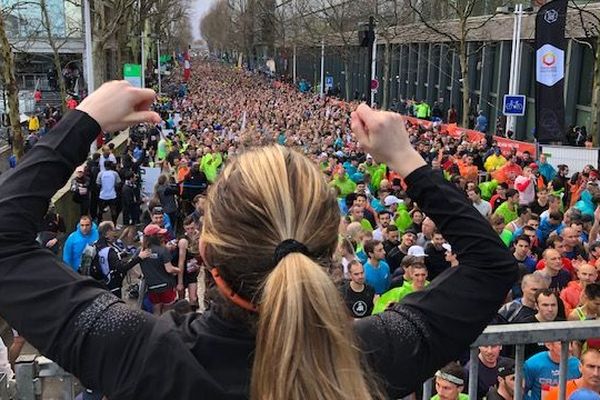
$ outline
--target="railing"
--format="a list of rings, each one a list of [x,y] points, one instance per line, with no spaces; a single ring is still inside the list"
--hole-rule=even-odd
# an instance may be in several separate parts
[[[0,399],[5,400],[3,399],[8,399],[10,398],[8,392],[8,380],[6,374],[2,373],[0,373]]]
[[[469,368],[469,381],[468,388],[469,400],[477,400],[478,364],[478,346],[495,345],[515,345],[515,386],[514,399],[519,400],[523,398],[523,386],[518,383],[523,381],[523,370],[525,345],[530,343],[561,342],[561,349],[559,373],[559,400],[565,400],[566,394],[567,372],[567,362],[569,355],[569,342],[576,340],[583,340],[600,336],[600,320],[592,321],[576,321],[541,323],[516,324],[489,326],[485,330],[471,346]],[[423,400],[430,400],[434,381],[430,379],[423,384]]]

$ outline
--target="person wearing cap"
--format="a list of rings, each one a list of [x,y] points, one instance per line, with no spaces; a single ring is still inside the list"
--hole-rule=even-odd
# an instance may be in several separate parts
[[[398,205],[403,203],[403,201],[397,197],[393,195],[387,195],[389,196],[385,197],[383,203],[386,208],[387,209],[391,212],[393,213],[395,212]]]
[[[579,369],[581,374],[580,378],[569,380],[567,381],[566,390],[566,398],[570,400],[573,399],[593,399],[597,397],[600,392],[600,352],[598,349],[590,348],[581,357]],[[558,400],[559,389],[557,385],[550,388],[550,389],[544,400]],[[596,394],[596,396],[591,395],[583,396],[580,394],[575,395],[575,393],[583,390],[588,390]]]
[[[60,241],[66,232],[66,228],[64,219],[57,211],[54,203],[50,202],[47,212],[43,219],[38,231],[37,240],[42,246],[51,250],[54,254],[58,255],[60,248]]]
[[[372,313],[373,315],[378,314],[386,310],[390,304],[399,302],[410,293],[423,290],[429,283],[427,280],[427,268],[422,259],[416,256],[409,255],[404,257],[402,264],[402,268],[404,269],[403,281],[401,286],[392,288],[381,295],[376,301]]]
[[[432,397],[431,400],[468,400],[469,396],[463,392],[465,385],[467,382],[463,368],[455,362],[451,362],[439,370],[435,374],[435,387],[437,394]]]
[[[505,357],[499,356],[502,349],[502,345],[487,345],[485,346],[479,346],[479,351],[477,359],[478,364],[477,389],[477,399],[483,399],[490,389],[491,388],[498,383],[498,368],[503,364],[512,360]],[[464,366],[465,375],[468,381],[470,363],[470,359]]]
[[[79,204],[80,211],[80,215],[85,215],[89,214],[90,208],[90,179],[85,173],[85,166],[82,165],[76,168],[75,173],[75,177],[71,181],[70,190],[72,194],[72,198],[75,203]]]
[[[514,400],[515,384],[515,363],[513,359],[507,358],[501,358],[498,362],[496,372],[497,370],[497,381],[496,385],[491,387],[487,393],[486,398],[488,400]]]
[[[167,230],[166,239],[170,240],[175,238],[175,233],[173,232],[171,223],[168,214],[164,212],[164,209],[160,206],[156,206],[151,209],[151,219],[150,223],[158,226]]]
[[[173,266],[171,262],[172,257],[171,253],[164,243],[165,236],[169,231],[154,224],[149,224],[144,228],[143,235],[142,246],[138,255],[145,250],[150,250],[151,256],[141,260],[140,264],[146,284],[149,299],[153,305],[153,311],[155,315],[160,315],[168,309],[177,299],[177,293],[175,289],[177,284],[177,275],[182,271],[177,267]]]

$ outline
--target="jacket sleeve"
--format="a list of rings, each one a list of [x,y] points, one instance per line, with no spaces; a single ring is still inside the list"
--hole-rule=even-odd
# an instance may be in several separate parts
[[[116,250],[111,248],[108,253],[109,263],[110,267],[115,270],[123,274],[127,272],[141,261],[140,257],[136,255],[132,257],[129,261],[125,262],[121,259],[119,257]]]
[[[2,175],[0,181],[0,315],[44,355],[52,359],[79,378],[86,387],[102,390],[109,398],[130,398],[141,376],[145,358],[153,351],[151,342],[158,321],[152,315],[130,309],[120,300],[108,293],[93,279],[81,276],[67,267],[49,251],[40,247],[35,240],[37,227],[46,212],[49,200],[56,191],[67,183],[72,171],[85,160],[90,146],[100,129],[97,123],[85,113],[72,109],[60,123],[33,147],[14,170]]]
[[[71,257],[72,255],[72,238],[73,237],[69,236],[66,241],[63,250],[63,262],[70,266],[74,263]]]
[[[474,341],[496,314],[510,288],[517,278],[517,266],[511,255],[488,223],[457,189],[437,175],[425,165],[407,176],[408,194],[433,221],[457,254],[460,266],[447,270],[436,278],[425,290],[407,295],[403,301],[383,313],[357,321],[355,327],[362,347],[372,368],[387,384],[388,393],[393,397],[402,397],[411,392],[448,362],[455,359]]]

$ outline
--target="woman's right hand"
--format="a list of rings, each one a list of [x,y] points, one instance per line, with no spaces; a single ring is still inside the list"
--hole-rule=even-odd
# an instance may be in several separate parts
[[[153,90],[136,88],[126,81],[123,80],[119,81],[113,81],[105,83],[83,100],[76,109],[85,112],[99,124],[103,131],[110,132],[118,131],[133,125],[146,122],[159,123],[161,120],[159,115],[155,112],[149,110],[154,101],[156,94]]]
[[[373,110],[365,104],[361,104],[352,114],[352,121],[351,126],[353,131],[364,150],[372,155],[376,161],[384,163],[404,177],[408,176],[414,170],[426,164],[420,155],[412,146],[402,117],[396,113]]]

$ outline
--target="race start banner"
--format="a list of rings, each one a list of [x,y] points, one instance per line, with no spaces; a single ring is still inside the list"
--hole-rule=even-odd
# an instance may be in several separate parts
[[[564,142],[565,138],[564,80],[565,74],[565,60],[566,46],[565,31],[567,4],[567,0],[555,0],[549,2],[540,8],[536,17],[536,32],[535,37],[536,59],[536,87],[535,94],[536,116],[536,137],[540,143]]]

